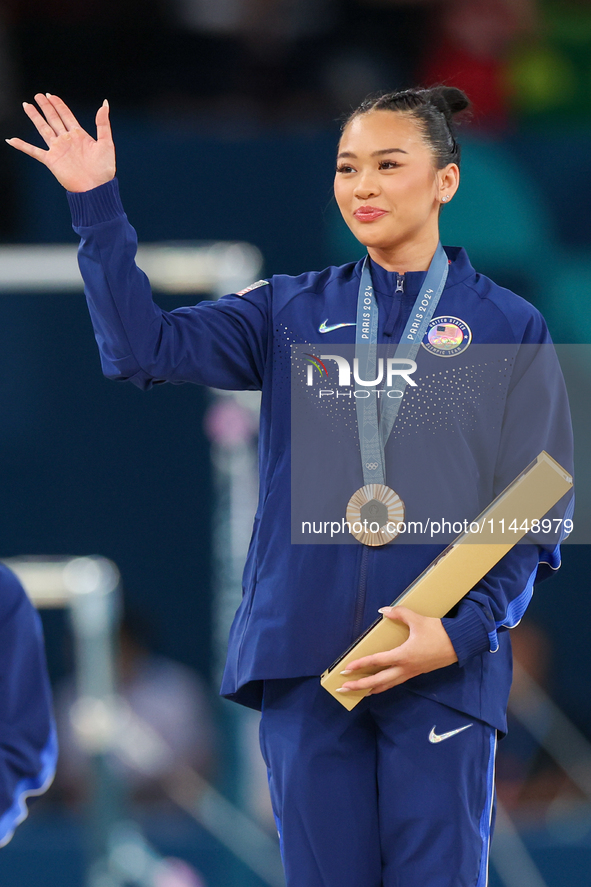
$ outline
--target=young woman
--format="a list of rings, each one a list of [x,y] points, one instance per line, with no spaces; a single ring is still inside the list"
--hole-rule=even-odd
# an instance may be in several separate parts
[[[105,375],[147,388],[160,381],[188,381],[230,389],[261,389],[260,498],[244,575],[244,596],[232,628],[222,694],[262,711],[261,738],[289,887],[485,887],[494,807],[494,765],[497,732],[506,730],[505,712],[511,677],[509,629],[521,619],[541,570],[559,565],[557,545],[518,545],[443,619],[423,617],[389,605],[442,549],[441,544],[365,544],[292,545],[290,531],[290,344],[361,345],[366,334],[364,299],[368,298],[376,345],[414,340],[417,369],[383,452],[369,458],[371,443],[363,437],[355,466],[334,455],[335,467],[350,481],[344,501],[378,469],[413,513],[418,485],[465,519],[474,517],[544,448],[569,469],[571,460],[568,407],[559,370],[540,373],[540,347],[550,342],[544,320],[532,306],[474,271],[463,249],[439,247],[438,214],[459,188],[459,153],[452,116],[469,105],[463,92],[441,86],[390,94],[362,104],[345,123],[338,148],[335,195],[346,224],[367,248],[368,260],[293,277],[278,275],[216,301],[163,313],[153,302],[148,281],[135,264],[136,238],[120,204],[107,103],[97,112],[97,141],[83,131],[67,106],[56,95],[39,96],[24,108],[48,146],[47,152],[14,138],[8,143],[44,163],[68,191],[75,231],[81,236],[79,260]],[[321,688],[317,677],[386,606],[386,616],[407,623],[411,634],[402,646],[353,665],[343,680],[343,691],[365,687],[371,693],[350,713]],[[500,345],[519,349],[515,359],[498,358],[494,384],[474,383],[458,363],[473,347]],[[356,667],[369,665],[377,673],[355,680]]]

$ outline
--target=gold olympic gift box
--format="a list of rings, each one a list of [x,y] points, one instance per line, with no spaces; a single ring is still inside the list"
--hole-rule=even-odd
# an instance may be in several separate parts
[[[539,520],[572,488],[572,477],[543,450],[538,456],[473,522],[479,525],[479,533],[465,532],[459,535],[408,587],[391,605],[402,605],[421,615],[441,618],[447,614],[526,533],[534,520]],[[347,679],[340,674],[351,661],[400,646],[408,637],[410,629],[404,624],[383,616],[371,626],[321,676],[321,685],[348,710],[352,710],[368,692],[364,690],[350,691],[346,694],[337,692]],[[375,672],[369,670],[358,670],[348,680],[356,680]],[[508,532],[510,526],[518,528]]]

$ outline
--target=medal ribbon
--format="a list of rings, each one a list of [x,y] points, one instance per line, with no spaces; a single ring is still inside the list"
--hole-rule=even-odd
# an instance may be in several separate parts
[[[395,423],[405,391],[407,379],[400,375],[396,390],[402,393],[399,398],[387,397],[387,389],[383,389],[380,416],[378,420],[377,383],[368,389],[368,384],[377,379],[377,342],[379,309],[373,287],[368,256],[363,265],[358,295],[355,356],[355,384],[357,417],[363,473],[364,485],[372,483],[385,484],[385,446]],[[439,243],[395,353],[394,359],[414,360],[435,311],[446,282],[449,268],[448,258],[440,242]],[[382,362],[382,372],[385,378],[388,368]],[[365,390],[368,396],[358,393]],[[361,378],[365,384],[359,384]]]

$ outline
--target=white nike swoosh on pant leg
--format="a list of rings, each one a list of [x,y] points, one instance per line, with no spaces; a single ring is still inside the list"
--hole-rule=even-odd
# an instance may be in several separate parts
[[[429,735],[429,741],[432,743],[438,743],[455,735],[473,726],[473,724],[469,724],[457,729],[440,735],[435,732],[435,726],[433,726]]]

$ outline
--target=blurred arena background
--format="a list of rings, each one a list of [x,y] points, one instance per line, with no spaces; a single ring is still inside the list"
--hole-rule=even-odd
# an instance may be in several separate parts
[[[186,254],[169,250],[167,261],[177,286],[164,273],[157,298],[164,309],[214,296],[233,275],[245,286],[263,274],[294,273],[357,259],[362,251],[340,221],[331,192],[338,119],[370,91],[443,81],[464,88],[474,103],[473,116],[463,127],[464,160],[462,190],[442,216],[443,241],[465,246],[476,268],[530,300],[544,312],[556,342],[579,346],[566,360],[575,407],[581,498],[591,489],[585,462],[589,443],[591,259],[591,2],[585,0],[29,0],[0,2],[0,117],[3,136],[35,137],[19,105],[39,91],[62,95],[92,133],[94,112],[106,96],[110,100],[123,202],[143,244],[174,242],[208,265],[195,242],[244,243],[257,248],[233,256],[239,268],[187,283]],[[10,277],[15,247],[76,243],[64,195],[45,167],[0,146],[0,307],[0,423],[1,557],[42,556],[56,569],[56,559],[98,555],[109,561],[81,562],[108,578],[103,628],[107,655],[113,627],[119,708],[92,714],[75,707],[89,640],[67,592],[42,611],[63,754],[55,783],[0,854],[0,882],[8,887],[279,887],[274,829],[256,743],[256,717],[216,698],[217,683],[256,493],[256,400],[164,385],[147,394],[103,379],[82,293],[49,279],[27,262],[28,284]],[[501,806],[490,881],[492,887],[556,887],[591,884],[591,655],[587,533],[563,548],[563,568],[552,581],[539,587],[524,621],[513,633],[518,666],[509,735],[499,749],[498,789]],[[104,744],[80,744],[85,722],[94,736],[107,719]],[[218,540],[216,526],[231,521],[231,551]],[[116,742],[109,717],[125,724]]]

